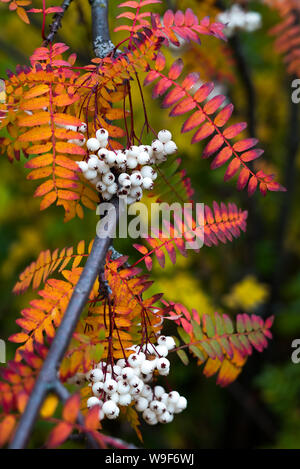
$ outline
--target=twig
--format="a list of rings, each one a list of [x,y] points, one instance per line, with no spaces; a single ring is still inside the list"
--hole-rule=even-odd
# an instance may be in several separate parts
[[[53,21],[49,28],[50,32],[47,36],[44,42],[45,46],[52,42],[53,42],[55,36],[57,32],[61,26],[61,22],[64,15],[66,11],[70,5],[72,1],[73,0],[64,0],[62,4],[61,5],[61,9],[62,7],[63,11],[55,14],[53,17]]]

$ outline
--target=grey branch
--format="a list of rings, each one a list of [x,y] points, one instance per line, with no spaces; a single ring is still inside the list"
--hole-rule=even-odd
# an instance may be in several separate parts
[[[100,58],[104,58],[114,49],[114,45],[111,40],[110,36],[108,20],[108,0],[89,0],[91,6],[92,20],[93,44],[95,55]]]
[[[47,37],[44,42],[44,45],[48,45],[49,43],[53,42],[55,36],[57,32],[61,26],[62,19],[66,11],[69,7],[72,1],[73,0],[64,0],[62,4],[61,3],[61,7],[64,11],[57,13],[54,15],[52,24],[50,26],[50,31]]]
[[[90,292],[98,275],[103,268],[107,252],[111,242],[111,237],[100,238],[96,236],[92,249],[80,278],[75,288],[61,323],[57,331],[49,351],[34,387],[24,413],[23,414],[10,447],[12,449],[24,448],[27,443],[40,409],[46,396],[49,391],[57,391],[57,379],[59,367],[62,359],[70,341],[79,319],[89,297]],[[117,217],[112,216],[109,221],[111,227],[116,222]],[[118,199],[116,199],[114,205],[118,215]]]

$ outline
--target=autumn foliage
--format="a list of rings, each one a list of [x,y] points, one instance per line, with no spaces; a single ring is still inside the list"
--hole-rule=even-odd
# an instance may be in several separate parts
[[[68,51],[69,47],[62,43],[43,44],[31,54],[29,66],[18,66],[15,71],[9,71],[5,82],[6,102],[0,105],[0,128],[7,131],[0,140],[1,152],[15,164],[25,160],[28,181],[33,187],[33,196],[41,198],[40,209],[45,210],[54,204],[64,209],[65,222],[75,217],[83,218],[85,209],[94,210],[101,201],[97,192],[83,177],[76,162],[88,159],[85,147],[79,144],[85,137],[78,129],[83,122],[87,123],[87,138],[94,135],[97,128],[104,127],[110,132],[109,146],[112,150],[126,148],[142,139],[136,135],[132,97],[133,81],[140,91],[140,105],[144,110],[144,137],[153,133],[151,119],[147,112],[143,96],[144,88],[151,85],[153,99],[175,119],[172,125],[183,133],[193,132],[189,140],[193,145],[205,141],[200,157],[211,160],[210,167],[214,170],[224,167],[224,182],[237,176],[237,190],[246,189],[251,197],[258,189],[264,197],[268,191],[285,191],[273,175],[255,167],[256,160],[262,156],[263,150],[257,147],[258,140],[246,134],[247,123],[235,121],[233,106],[223,94],[211,97],[215,84],[210,80],[194,90],[200,78],[198,71],[186,73],[182,58],[177,58],[169,67],[164,50],[171,44],[178,46],[180,38],[201,48],[201,36],[210,36],[213,41],[225,41],[224,26],[207,18],[198,18],[191,9],[174,12],[167,10],[162,17],[154,10],[160,0],[140,0],[121,3],[115,31],[124,33],[125,38],[106,58],[95,58],[84,67],[76,67],[76,56]],[[152,343],[167,321],[175,325],[178,337],[175,351],[184,364],[188,364],[188,352],[202,365],[205,377],[217,374],[217,384],[224,387],[235,380],[253,351],[263,352],[272,336],[271,330],[272,318],[264,320],[256,315],[242,314],[233,319],[227,315],[194,310],[190,312],[184,305],[167,301],[162,294],[146,294],[153,283],[150,276],[154,260],[164,269],[167,258],[176,263],[178,254],[188,256],[185,246],[197,229],[199,220],[191,218],[186,225],[175,216],[170,225],[170,235],[167,239],[161,233],[134,244],[136,254],[133,259],[125,255],[115,258],[112,251],[108,251],[103,279],[99,277],[95,283],[60,368],[60,379],[64,384],[78,373],[85,373],[102,360],[112,364],[118,359],[128,355],[128,348],[135,344]],[[22,413],[90,252],[93,242],[80,241],[77,246],[44,251],[20,275],[13,292],[21,295],[31,287],[35,296],[21,312],[16,324],[20,329],[9,338],[17,345],[15,358],[3,369],[0,387],[1,420],[0,427],[0,444],[5,445],[10,439]],[[55,424],[46,444],[50,448],[58,447],[75,431],[93,436],[103,448],[107,437],[102,433],[96,407],[88,412],[84,405],[91,392],[86,382],[79,392],[68,398],[58,419],[53,399],[46,402],[40,417]],[[220,201],[204,207],[204,249],[235,241],[247,227],[247,212],[233,203],[226,204]],[[193,188],[177,156],[158,168],[158,181],[150,196],[150,201],[185,203],[193,199]],[[276,44],[280,52],[285,52],[289,70],[298,73],[300,60],[296,53],[287,54],[294,36],[283,31],[292,24],[291,14],[287,9],[283,12],[287,19],[272,32],[282,35]],[[61,12],[59,8],[26,9],[30,2],[18,1],[6,2],[25,22],[29,22],[26,11],[47,15]],[[131,406],[122,417],[129,420],[140,436],[135,408]],[[77,422],[80,411],[85,415],[82,421]],[[183,235],[178,235],[179,224]]]

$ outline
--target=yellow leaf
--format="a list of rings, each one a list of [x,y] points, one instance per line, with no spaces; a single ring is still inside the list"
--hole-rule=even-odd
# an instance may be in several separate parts
[[[44,94],[49,92],[49,86],[45,84],[40,84],[36,86],[24,93],[23,98],[25,99],[29,99],[40,96]]]
[[[46,398],[40,411],[40,416],[45,419],[52,417],[56,409],[59,402],[59,401],[56,395],[52,394],[51,394],[46,397]]]

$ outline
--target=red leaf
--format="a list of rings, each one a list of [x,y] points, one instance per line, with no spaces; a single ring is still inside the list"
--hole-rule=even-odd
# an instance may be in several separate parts
[[[153,89],[152,94],[153,99],[156,99],[158,96],[162,96],[172,85],[172,83],[169,79],[165,78],[161,78],[163,79],[159,80]]]
[[[215,158],[211,164],[211,169],[215,169],[220,167],[221,166],[232,156],[233,152],[231,148],[229,147],[224,147],[220,152]]]
[[[49,438],[46,445],[48,448],[55,448],[61,445],[69,436],[72,431],[73,427],[71,423],[65,422],[60,422],[52,431],[49,436]]]
[[[219,108],[223,103],[226,98],[224,95],[219,95],[217,96],[216,96],[206,103],[204,107],[204,112],[210,115],[217,111]]]
[[[206,138],[212,134],[215,130],[214,126],[211,123],[207,122],[196,132],[192,139],[192,143],[195,143],[200,141]]]
[[[242,123],[235,124],[225,129],[223,133],[225,138],[230,139],[234,138],[235,137],[240,133],[247,128],[247,124],[246,122],[242,122]]]
[[[242,161],[247,162],[249,162],[255,159],[260,157],[264,152],[264,150],[258,149],[254,150],[253,150],[243,153],[241,156]]]
[[[182,87],[187,90],[188,90],[194,86],[199,80],[200,77],[198,73],[191,72],[193,73],[188,74],[182,83]]]
[[[237,185],[237,189],[240,190],[244,189],[247,184],[249,178],[250,172],[247,168],[243,168],[240,173],[238,178]]]
[[[172,116],[178,116],[183,114],[195,108],[196,104],[194,100],[190,97],[188,97],[184,99],[173,108],[169,115]]]
[[[180,58],[174,62],[171,67],[169,71],[168,77],[172,80],[176,80],[180,75],[182,73],[183,67],[183,62],[181,58]]]
[[[258,182],[256,177],[254,176],[252,176],[248,184],[248,192],[249,196],[253,195],[255,193],[257,186]]]
[[[208,82],[201,86],[196,92],[194,96],[195,100],[200,103],[206,99],[212,91],[214,88],[214,83],[212,82]]]
[[[239,152],[241,151],[245,151],[251,148],[257,144],[258,142],[258,140],[254,138],[248,138],[250,139],[245,139],[234,144],[233,149],[234,147],[234,150]]]
[[[185,122],[182,127],[181,132],[184,133],[189,131],[193,129],[201,124],[205,121],[206,117],[202,110],[198,110],[190,116]]]
[[[157,79],[160,75],[155,70],[151,70],[146,77],[144,81],[144,86],[146,86],[148,85]]]
[[[229,104],[223,108],[216,117],[214,121],[215,125],[219,127],[223,127],[227,122],[233,113],[234,107],[232,104]]]
[[[285,187],[276,182],[272,181],[273,182],[267,183],[268,190],[273,191],[280,191],[285,192],[288,190]]]
[[[164,15],[163,18],[163,23],[166,28],[168,28],[173,25],[174,21],[174,12],[173,14],[172,10],[167,10]]]
[[[155,68],[157,71],[161,71],[165,68],[166,60],[163,54],[159,51],[157,54],[156,60],[155,63]]]
[[[239,169],[241,164],[239,159],[237,158],[233,158],[233,159],[230,163],[225,173],[224,177],[224,181],[226,181],[233,177]]]
[[[263,195],[264,196],[266,196],[267,192],[268,189],[266,184],[262,182],[259,187],[260,191]]]
[[[162,105],[163,108],[167,108],[173,105],[179,101],[179,100],[185,96],[185,94],[184,90],[179,87],[176,87],[169,92],[164,99]]]
[[[202,156],[203,158],[207,158],[209,157],[218,150],[223,145],[224,141],[224,139],[222,135],[216,134],[212,139],[207,145],[204,150]]]

